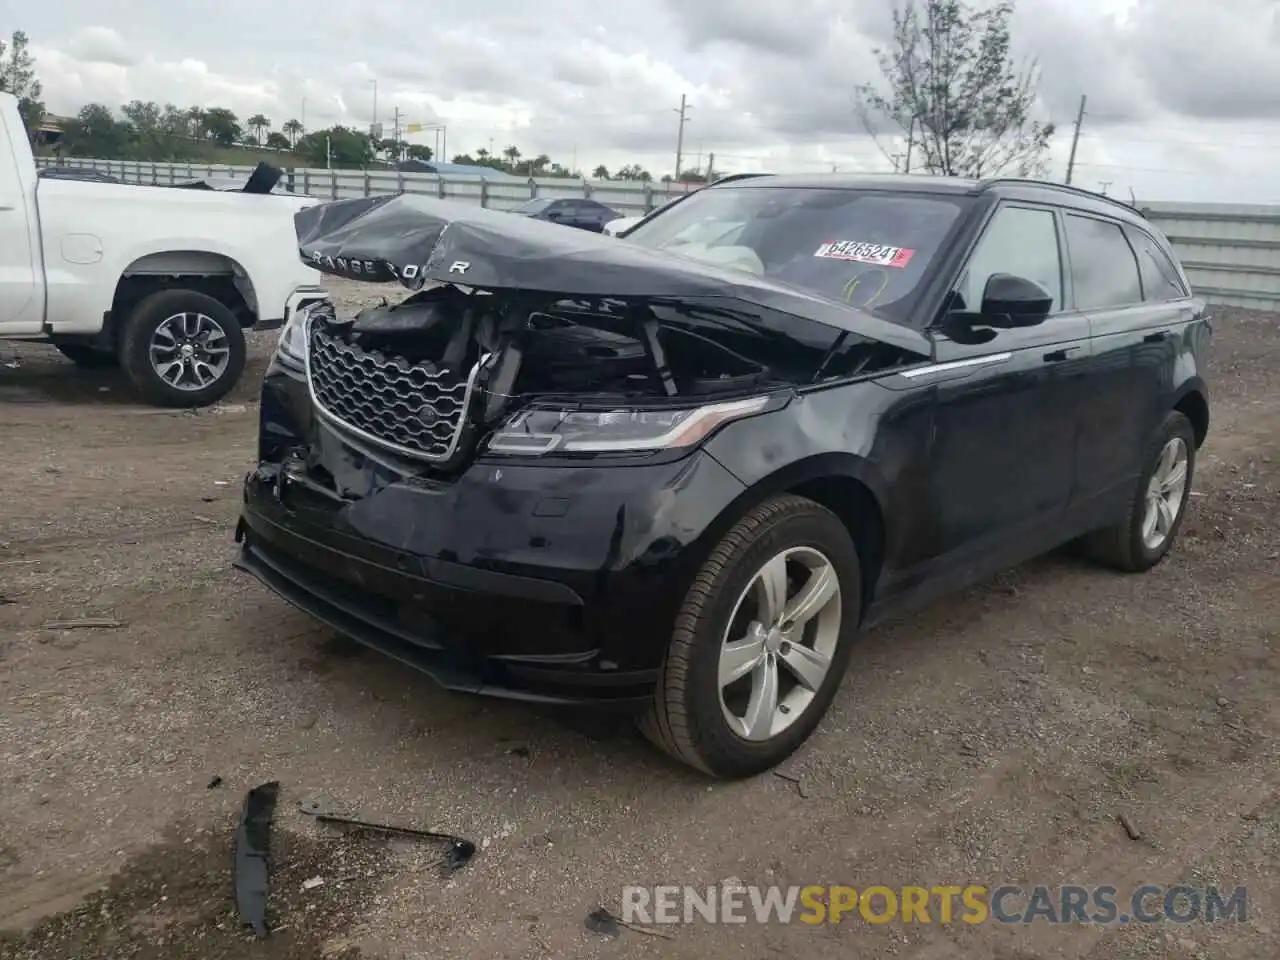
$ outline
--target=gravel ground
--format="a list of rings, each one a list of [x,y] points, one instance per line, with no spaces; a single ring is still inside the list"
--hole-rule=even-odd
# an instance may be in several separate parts
[[[228,402],[199,414],[142,408],[114,376],[79,373],[50,348],[0,343],[0,483],[13,494],[0,505],[0,924],[0,958],[264,958],[831,957],[1257,960],[1276,956],[1280,935],[1280,520],[1280,318],[1226,309],[1218,311],[1212,373],[1214,420],[1181,542],[1166,563],[1146,576],[1121,577],[1054,554],[868,635],[826,723],[781,776],[714,786],[664,759],[624,727],[448,694],[380,657],[352,648],[229,568],[239,483],[253,456],[256,388],[272,337],[253,336],[251,376]],[[838,925],[687,925],[607,937],[584,929],[584,916],[600,905],[618,912],[623,884],[714,884],[728,879],[779,884],[1110,884],[1125,892],[1143,883],[1248,886],[1246,924],[1088,926],[867,923],[856,917]],[[283,785],[273,838],[272,937],[257,944],[237,924],[230,899],[231,833],[245,790],[268,779]],[[443,879],[435,845],[325,833],[295,805],[312,798],[368,818],[465,834],[482,847],[470,866]],[[46,630],[47,620],[109,616],[128,622],[118,629]],[[347,306],[374,294],[335,283]]]

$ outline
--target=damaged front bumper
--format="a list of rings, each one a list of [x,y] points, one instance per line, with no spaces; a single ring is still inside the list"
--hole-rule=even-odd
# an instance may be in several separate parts
[[[263,400],[264,461],[245,480],[243,513],[235,535],[242,548],[236,563],[287,601],[342,633],[431,676],[447,689],[545,703],[640,705],[650,695],[684,590],[704,551],[702,518],[715,517],[742,492],[742,485],[715,460],[701,451],[676,461],[618,469],[562,468],[482,459],[448,482],[430,480],[369,457],[335,429],[312,417],[304,429],[295,418],[308,409],[302,381],[279,369],[268,373]],[[310,468],[284,440],[309,434]],[[339,494],[364,484],[359,497]]]

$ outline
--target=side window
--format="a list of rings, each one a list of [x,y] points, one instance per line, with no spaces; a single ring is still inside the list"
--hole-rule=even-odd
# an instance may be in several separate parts
[[[1149,235],[1139,230],[1133,230],[1130,234],[1134,248],[1137,252],[1145,297],[1146,301],[1164,301],[1180,299],[1188,295],[1176,269],[1170,259]]]
[[[1138,262],[1121,227],[1115,223],[1077,215],[1067,215],[1066,220],[1067,238],[1071,253],[1072,273],[1076,305],[1081,310],[1112,308],[1139,304],[1143,301]]]
[[[1054,213],[1050,210],[1008,206],[998,210],[982,235],[957,286],[957,291],[963,299],[962,309],[972,311],[980,310],[984,290],[990,277],[999,273],[1009,274],[1039,283],[1054,298],[1050,313],[1060,312],[1062,308],[1062,268]]]

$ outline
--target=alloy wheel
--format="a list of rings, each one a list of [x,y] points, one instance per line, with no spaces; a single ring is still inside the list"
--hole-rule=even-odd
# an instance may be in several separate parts
[[[764,742],[783,733],[805,713],[830,671],[840,634],[842,612],[841,587],[834,565],[822,552],[810,547],[794,547],[777,554],[760,568],[739,597],[722,640],[718,679],[721,706],[726,722],[737,735],[749,741]]]
[[[219,380],[226,372],[230,362],[230,342],[224,329],[217,321],[205,314],[196,312],[185,312],[165,318],[156,328],[149,343],[149,357],[153,370],[164,383],[180,391],[193,392],[203,390]]]
[[[1147,487],[1145,509],[1141,532],[1144,547],[1151,552],[1160,549],[1168,538],[1183,507],[1188,475],[1188,449],[1183,437],[1176,436],[1169,439],[1162,450]]]

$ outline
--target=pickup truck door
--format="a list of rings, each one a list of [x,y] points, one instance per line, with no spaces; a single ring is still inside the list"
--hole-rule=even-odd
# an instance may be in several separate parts
[[[40,333],[43,321],[42,269],[38,245],[37,214],[34,205],[34,192],[28,182],[34,183],[35,171],[26,139],[10,97],[0,110],[0,185],[0,335]]]

